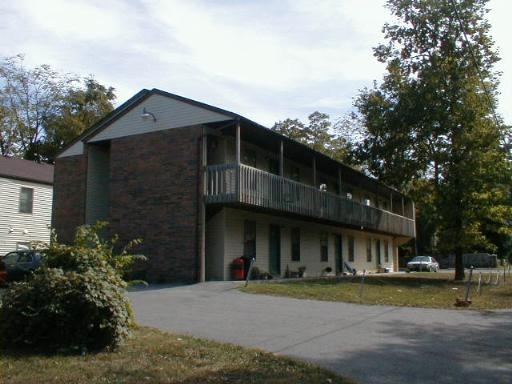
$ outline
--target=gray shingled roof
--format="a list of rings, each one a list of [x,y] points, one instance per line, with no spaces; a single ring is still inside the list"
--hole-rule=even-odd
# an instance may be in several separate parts
[[[0,156],[0,177],[15,179],[53,185],[54,166],[44,163],[37,163],[37,162]]]

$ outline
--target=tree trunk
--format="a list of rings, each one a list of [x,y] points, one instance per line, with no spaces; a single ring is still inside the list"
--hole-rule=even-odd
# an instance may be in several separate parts
[[[457,281],[461,281],[464,280],[465,276],[463,260],[463,254],[462,249],[461,247],[457,247],[455,251],[455,275],[454,279]]]

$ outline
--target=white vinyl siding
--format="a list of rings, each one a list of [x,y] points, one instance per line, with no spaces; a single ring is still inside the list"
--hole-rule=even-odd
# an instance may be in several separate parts
[[[79,141],[78,141],[62,152],[58,157],[60,158],[73,156],[78,155],[83,155],[84,151],[84,146],[83,142]]]
[[[377,271],[374,248],[372,262],[366,262],[366,247],[369,239],[374,243],[375,239],[379,239],[382,245],[387,241],[389,248],[389,253],[393,254],[393,247],[396,247],[391,237],[320,224],[289,219],[281,217],[229,208],[222,209],[224,213],[223,252],[217,242],[217,237],[214,243],[217,250],[216,257],[224,262],[224,279],[231,279],[230,266],[233,260],[243,255],[243,243],[244,221],[251,220],[256,222],[256,260],[255,265],[262,271],[269,272],[269,224],[279,225],[281,229],[281,272],[283,276],[287,268],[291,271],[297,271],[299,267],[306,267],[306,276],[320,276],[327,267],[335,270],[335,234],[341,234],[344,240],[350,236],[354,236],[354,254],[355,258],[353,262],[348,262],[348,252],[349,240],[342,241],[342,248],[343,260],[359,271]],[[300,261],[291,261],[291,228],[300,228]],[[328,250],[328,262],[321,262],[320,238],[327,232]],[[386,263],[382,256],[382,267],[392,270],[394,266],[392,258]],[[218,227],[222,225],[218,222],[208,222],[208,225]],[[209,249],[212,241],[211,236],[207,240],[207,249]],[[207,233],[218,231],[209,228]]]
[[[88,140],[88,142],[95,142],[152,132],[207,123],[232,119],[231,117],[183,102],[160,95],[153,95],[130,110],[125,115],[114,121],[105,129],[101,131]],[[151,118],[142,118],[141,115],[144,108],[155,116],[156,122]]]
[[[4,178],[0,178],[0,254],[2,256],[8,252],[16,249],[18,244],[25,244],[36,241],[48,243],[50,240],[50,230],[52,206],[53,190],[53,186]],[[21,188],[29,188],[33,189],[33,206],[32,213],[19,213],[19,207]]]

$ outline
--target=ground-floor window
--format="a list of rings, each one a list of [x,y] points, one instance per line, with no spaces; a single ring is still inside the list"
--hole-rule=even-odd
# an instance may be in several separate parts
[[[300,229],[298,228],[292,228],[291,231],[291,260],[294,261],[300,261]]]
[[[326,233],[322,233],[320,237],[320,256],[321,256],[320,260],[323,262],[327,262],[328,260],[328,234]]]
[[[376,255],[377,263],[379,266],[382,262],[381,261],[381,242],[378,238],[376,241]]]
[[[245,220],[244,225],[244,256],[250,258],[256,258],[256,221]]]
[[[389,247],[388,240],[384,240],[384,259],[386,263],[389,262]]]
[[[371,262],[372,260],[372,240],[373,239],[369,238],[367,240],[366,255],[367,253],[367,262]]]
[[[353,236],[348,236],[348,261],[350,262],[354,262],[355,258],[355,240]]]

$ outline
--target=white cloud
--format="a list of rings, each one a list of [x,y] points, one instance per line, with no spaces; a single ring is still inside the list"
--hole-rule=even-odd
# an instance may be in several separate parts
[[[55,0],[36,1],[24,0],[17,0],[18,5],[26,20],[29,23],[35,28],[53,35],[57,38],[65,40],[69,39],[92,40],[107,38],[116,38],[123,34],[125,30],[129,30],[125,23],[124,28],[121,20],[115,15],[126,15],[122,12],[126,5],[118,2],[105,2],[91,1],[83,2],[77,1]]]
[[[99,82],[116,87],[119,101],[123,102],[142,88],[159,88],[237,112],[266,125],[290,117],[304,118],[315,109],[327,112],[334,118],[350,109],[352,100],[361,88],[372,85],[372,81],[381,79],[384,68],[373,56],[372,48],[384,40],[380,31],[385,21],[392,21],[383,0],[269,0],[247,1],[217,0],[74,0],[18,0],[0,3],[0,51],[4,57],[24,51],[29,67],[46,63],[60,72],[71,72],[83,75],[93,74]],[[511,45],[508,39],[508,15],[512,4],[507,0],[490,0],[489,5],[493,10],[489,15],[503,60],[498,66],[504,73],[502,78],[500,111],[508,123],[512,122],[512,98]]]

